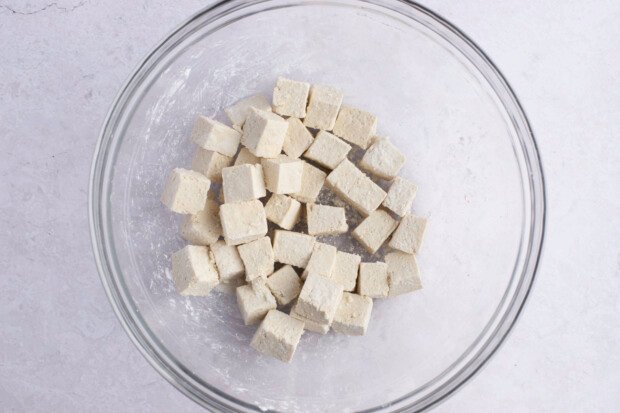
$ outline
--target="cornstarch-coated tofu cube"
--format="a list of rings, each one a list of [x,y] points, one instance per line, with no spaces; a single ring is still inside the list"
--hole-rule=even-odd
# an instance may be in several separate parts
[[[288,196],[279,194],[273,194],[265,206],[266,215],[268,220],[276,224],[282,228],[288,230],[292,229],[299,219],[301,214],[301,203],[298,201]]]
[[[224,199],[225,203],[233,203],[254,200],[266,196],[266,192],[263,174],[263,170],[261,165],[255,165],[246,164],[242,165],[227,167],[222,170],[223,186]]]
[[[387,297],[389,293],[388,270],[387,264],[383,262],[375,262],[371,263],[361,263],[359,269],[359,274],[357,286],[357,290],[358,294],[373,298],[382,298]]]
[[[342,105],[336,120],[333,130],[334,134],[366,150],[376,130],[377,122],[377,117],[367,112],[354,108],[348,106]]]
[[[427,220],[423,218],[412,215],[407,215],[403,217],[393,235],[388,245],[392,248],[411,254],[417,253],[421,246],[426,226]]]
[[[207,199],[203,210],[194,215],[189,215],[185,218],[180,231],[181,236],[191,244],[196,245],[210,245],[215,243],[222,234],[222,230],[219,215],[219,205],[214,201]]]
[[[269,159],[262,159],[261,164],[262,164],[266,187],[270,192],[281,194],[289,194],[297,192],[301,190],[303,170],[303,161],[285,156]]]
[[[244,148],[241,148],[234,163],[235,166],[246,164],[260,164],[260,158],[257,157],[250,152],[247,148],[243,147]]]
[[[378,177],[389,180],[393,179],[398,173],[404,164],[405,160],[405,156],[390,142],[386,139],[380,139],[370,146],[362,158],[359,164],[360,167]]]
[[[402,217],[409,213],[414,199],[418,189],[416,185],[406,179],[399,177],[395,177],[389,189],[386,197],[383,202],[384,206],[396,214]]]
[[[274,113],[253,108],[250,109],[243,128],[243,134],[241,140],[242,143],[254,156],[272,158],[277,157],[281,152],[288,128],[287,121]]]
[[[327,278],[317,274],[310,274],[307,278],[301,291],[295,309],[296,313],[305,318],[321,324],[331,324],[334,316],[343,294],[342,287],[334,283]]]
[[[251,283],[241,286],[236,289],[237,303],[243,318],[245,325],[251,325],[260,322],[270,310],[276,309],[277,304],[275,299],[266,285],[266,281],[262,278],[258,278]]]
[[[306,115],[306,108],[310,87],[308,83],[296,81],[280,77],[277,80],[273,93],[272,103],[274,112],[284,116],[289,116],[299,118],[304,118]]]
[[[222,169],[231,165],[233,160],[233,158],[214,151],[206,150],[198,148],[192,160],[192,170],[196,171],[204,175],[213,182],[222,182]]]
[[[295,266],[301,268],[305,268],[312,254],[315,241],[314,237],[306,234],[295,232],[280,230],[274,231],[273,245],[275,260],[278,262]]]
[[[362,258],[359,255],[338,251],[336,255],[336,258],[333,270],[330,278],[333,282],[342,286],[344,291],[353,291],[355,290],[358,273],[358,269]]]
[[[205,296],[218,284],[219,280],[218,272],[213,259],[207,247],[189,245],[172,254],[172,276],[178,293],[182,295],[195,296]]]
[[[245,269],[237,248],[238,247],[228,245],[223,241],[221,240],[210,246],[211,248],[220,277],[220,281],[225,284],[239,285],[244,279],[244,275]]]
[[[326,173],[304,161],[303,168],[301,190],[290,195],[299,201],[307,203],[315,202],[323,186],[327,176]]]
[[[333,235],[347,232],[348,228],[344,208],[317,204],[308,203],[306,206],[307,215],[306,213],[308,232],[311,235]]]
[[[339,91],[331,87],[320,85],[313,85],[310,90],[309,99],[306,116],[303,123],[308,127],[317,129],[330,131],[333,129],[343,98],[343,94]]]
[[[355,294],[344,292],[332,323],[332,328],[337,332],[348,335],[363,335],[366,333],[370,319],[373,305],[372,299],[366,296],[362,296]]]
[[[319,242],[315,242],[311,256],[305,269],[302,275],[302,279],[306,279],[309,274],[316,274],[327,278],[331,278],[332,271],[336,260],[337,248],[331,245]]]
[[[184,214],[195,214],[203,210],[211,182],[207,177],[197,172],[180,168],[175,168],[167,178],[161,198],[161,202],[174,212]]]
[[[391,217],[388,212],[381,210],[374,211],[357,226],[352,233],[353,237],[365,247],[367,251],[374,254],[382,245],[396,228],[399,223]]]
[[[198,116],[193,128],[191,135],[193,142],[204,149],[214,151],[232,158],[236,154],[239,144],[242,135],[237,131],[219,122],[204,116]]]
[[[298,118],[291,117],[287,120],[288,124],[288,128],[283,146],[283,151],[291,158],[299,158],[310,146],[314,140],[312,135]]]
[[[304,330],[302,322],[284,313],[277,310],[271,310],[262,322],[256,332],[251,342],[251,346],[258,351],[264,354],[275,358],[284,362],[290,362],[294,354]]]
[[[241,132],[250,108],[253,107],[260,110],[267,111],[271,111],[271,105],[265,96],[259,94],[240,100],[230,107],[224,110],[232,124],[234,129]]]
[[[313,332],[318,333],[324,335],[329,331],[330,327],[329,323],[319,323],[308,319],[298,314],[296,310],[296,305],[294,305],[290,312],[290,316],[303,322],[304,324],[304,330]]]
[[[384,191],[352,163],[346,158],[327,176],[326,181],[328,186],[338,195],[362,214],[366,217],[379,206],[383,201],[386,195]]]
[[[285,306],[289,304],[298,297],[302,287],[302,282],[293,267],[289,265],[285,265],[267,278],[267,285],[279,306]]]
[[[331,133],[324,131],[319,131],[313,143],[304,154],[305,158],[315,161],[320,165],[330,169],[336,168],[347,156],[351,148],[351,146]]]
[[[262,203],[258,200],[229,204],[224,204],[220,206],[220,219],[222,226],[223,234],[227,245],[237,245],[250,242],[263,237],[267,234],[268,227],[264,208]]]
[[[257,240],[244,244],[238,246],[239,254],[245,267],[246,281],[250,282],[257,278],[261,277],[265,278],[274,272],[274,255],[270,238],[266,236]]]
[[[389,295],[393,296],[411,292],[421,289],[422,285],[419,275],[419,271],[415,255],[405,253],[398,251],[386,254],[385,259],[387,266],[389,289]]]

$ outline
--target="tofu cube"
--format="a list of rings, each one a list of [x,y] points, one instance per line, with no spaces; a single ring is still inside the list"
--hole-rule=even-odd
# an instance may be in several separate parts
[[[397,251],[386,254],[385,259],[387,266],[389,289],[389,295],[394,296],[415,291],[422,288],[418,267],[415,255],[405,253]]]
[[[257,157],[250,152],[247,148],[243,147],[244,148],[241,148],[234,163],[235,166],[246,164],[260,164],[260,158]]]
[[[182,214],[195,214],[203,210],[211,182],[207,177],[197,172],[180,168],[175,168],[167,178],[161,198],[161,202],[174,212]]]
[[[303,170],[303,161],[297,159],[293,159],[285,156],[281,156],[273,159],[263,159],[261,162],[265,179],[266,188],[273,193],[282,194],[289,194],[297,192],[301,190]]]
[[[238,287],[236,290],[237,303],[243,318],[245,325],[252,325],[261,321],[270,310],[276,309],[277,305],[276,301],[268,288],[264,279],[258,277],[254,282]]]
[[[310,274],[306,280],[299,296],[295,309],[297,314],[309,320],[322,324],[331,324],[343,294],[342,287],[334,283],[327,278],[317,274]]]
[[[219,276],[212,256],[211,256],[207,247],[189,245],[172,254],[172,276],[177,292],[182,295],[191,296],[205,296],[219,283]]]
[[[348,226],[346,221],[345,208],[309,203],[306,206],[306,217],[308,229],[308,234],[315,236],[318,235],[334,235],[344,233],[348,231]]]
[[[195,122],[191,135],[193,142],[204,149],[214,151],[232,158],[236,154],[241,137],[241,133],[219,122],[204,116],[198,116]]]
[[[304,161],[303,168],[301,189],[290,195],[294,198],[301,202],[309,203],[310,202],[315,202],[324,184],[327,174],[319,169]]]
[[[222,230],[219,215],[219,206],[215,201],[207,199],[203,210],[194,215],[188,215],[181,226],[180,235],[191,244],[196,245],[210,245],[215,243],[222,234]]]
[[[314,321],[308,319],[299,315],[296,309],[296,305],[292,307],[290,312],[290,316],[303,322],[304,324],[304,330],[310,331],[324,335],[329,331],[330,325],[326,323],[318,323]]]
[[[355,228],[352,234],[355,239],[366,248],[367,251],[373,254],[378,250],[396,228],[399,223],[391,217],[388,212],[381,210],[374,211]]]
[[[327,176],[326,181],[328,186],[338,195],[362,214],[366,217],[379,206],[384,200],[386,193],[351,162],[346,158]]]
[[[265,278],[274,272],[274,255],[270,238],[266,236],[257,240],[238,246],[238,251],[245,267],[246,281],[250,282],[259,277]]]
[[[412,204],[418,189],[416,185],[406,179],[399,177],[395,177],[389,189],[386,197],[383,202],[384,206],[396,214],[402,217],[409,213]]]
[[[412,215],[406,215],[400,222],[391,239],[388,245],[392,248],[411,254],[419,252],[422,242],[426,226],[427,220],[423,218]]]
[[[303,269],[307,266],[313,251],[315,240],[313,236],[296,232],[280,230],[275,230],[273,240],[273,245],[275,260],[281,263],[295,266]]]
[[[211,248],[220,277],[220,281],[224,284],[236,285],[241,284],[244,279],[245,268],[236,246],[228,245],[223,241],[220,240],[213,244]]]
[[[332,328],[337,332],[348,335],[363,335],[366,333],[370,319],[373,305],[372,299],[368,297],[345,292],[340,302],[332,323]]]
[[[314,140],[312,135],[298,118],[291,117],[287,121],[288,127],[282,150],[291,158],[299,158],[310,146]]]
[[[289,116],[299,118],[304,118],[306,115],[306,109],[310,87],[308,83],[296,81],[280,77],[277,80],[273,93],[272,103],[274,112],[284,116]]]
[[[302,282],[293,267],[289,265],[285,265],[267,278],[267,285],[279,306],[285,306],[289,304],[298,297],[302,287]]]
[[[309,274],[316,274],[327,278],[331,278],[332,271],[336,260],[337,248],[331,245],[319,242],[315,242],[311,256],[305,269],[302,275],[302,279],[306,279]]]
[[[361,263],[359,269],[359,274],[357,288],[358,294],[373,298],[382,298],[387,297],[389,293],[388,270],[387,264],[383,262],[374,262],[372,263]]]
[[[192,170],[199,172],[205,176],[213,182],[222,182],[222,169],[232,165],[233,158],[214,151],[206,150],[198,148],[192,160]]]
[[[268,220],[285,229],[289,230],[293,228],[300,218],[301,212],[301,203],[298,201],[288,196],[280,194],[273,194],[265,206],[266,215]]]
[[[380,139],[370,146],[362,158],[359,164],[360,167],[378,177],[389,180],[393,179],[401,169],[405,162],[405,156],[390,142],[386,139]]]
[[[303,123],[308,127],[322,130],[331,131],[335,124],[336,120],[343,98],[343,93],[331,87],[320,85],[313,85],[310,90],[309,100],[307,108],[307,112]]]
[[[224,204],[220,206],[220,219],[222,226],[223,235],[227,245],[237,245],[250,242],[263,237],[267,234],[268,227],[264,208],[262,203],[258,200],[229,204]]]
[[[290,362],[294,354],[304,330],[302,322],[284,313],[277,310],[270,310],[260,325],[252,339],[251,346],[258,351],[284,362]]]
[[[324,131],[319,131],[314,141],[305,153],[304,157],[313,161],[314,161],[320,165],[330,169],[334,169],[344,160],[351,149],[351,146],[331,133]]]
[[[342,105],[339,112],[333,129],[333,133],[347,141],[356,145],[363,149],[367,148],[372,138],[375,134],[377,125],[377,117],[367,112],[354,108],[348,106]]]
[[[272,111],[271,105],[265,96],[258,94],[238,101],[233,105],[226,109],[225,112],[232,124],[234,129],[241,132],[250,108],[254,108],[265,111]]]
[[[266,192],[263,175],[263,170],[261,165],[255,165],[246,164],[242,165],[227,167],[222,170],[223,186],[224,199],[225,203],[233,203],[254,200],[266,196]]]
[[[359,266],[362,258],[359,255],[338,251],[336,255],[336,258],[333,270],[330,278],[333,282],[342,286],[344,291],[353,291],[355,290]]]
[[[270,112],[253,108],[250,109],[243,128],[243,134],[241,140],[242,143],[254,156],[272,158],[277,157],[281,152],[288,128],[288,124],[286,120],[275,114]]]

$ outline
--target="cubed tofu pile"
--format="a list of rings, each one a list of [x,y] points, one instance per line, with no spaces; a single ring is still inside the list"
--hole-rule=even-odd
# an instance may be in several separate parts
[[[198,146],[189,169],[175,168],[167,178],[161,200],[171,211],[186,215],[179,232],[189,244],[172,255],[172,275],[178,294],[204,297],[220,283],[235,287],[239,310],[245,325],[259,324],[250,345],[260,352],[286,362],[291,360],[304,330],[326,335],[329,330],[348,335],[362,335],[367,332],[374,300],[407,293],[422,289],[416,257],[420,249],[427,219],[411,214],[411,207],[418,187],[405,178],[397,176],[405,161],[403,154],[388,139],[376,137],[377,117],[368,112],[342,104],[344,95],[333,87],[314,85],[281,77],[277,79],[271,103],[264,96],[256,95],[242,100],[226,110],[231,127],[205,116],[197,116],[190,138]],[[388,247],[382,261],[363,262],[360,255],[339,250],[321,237],[349,233],[373,258],[383,245]],[[349,226],[344,207],[317,203],[319,192],[325,187],[362,215],[363,220],[353,228]],[[354,146],[365,150],[357,166],[349,157]],[[387,192],[376,182],[378,178],[390,183]]]

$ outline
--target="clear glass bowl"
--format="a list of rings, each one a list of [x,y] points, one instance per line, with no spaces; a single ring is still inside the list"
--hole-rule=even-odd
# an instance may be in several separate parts
[[[169,36],[147,57],[120,92],[102,130],[93,165],[90,193],[91,230],[96,259],[105,289],[126,331],[151,364],[170,382],[201,405],[217,411],[252,411],[263,410],[321,412],[422,410],[445,398],[472,376],[497,349],[517,318],[533,282],[544,231],[544,181],[534,139],[522,109],[503,77],[479,48],[445,20],[414,3],[392,0],[339,0],[317,1],[269,0],[219,3],[197,14]],[[378,114],[380,134],[388,136],[408,157],[402,173],[420,186],[413,210],[430,218],[424,247],[419,256],[424,290],[387,300],[377,300],[368,334],[363,337],[305,334],[291,365],[261,356],[248,346],[255,328],[243,326],[233,296],[222,291],[205,298],[187,298],[175,294],[168,268],[171,253],[184,244],[178,235],[179,217],[166,211],[159,200],[164,177],[173,166],[188,166],[193,148],[187,137],[196,114],[214,115],[238,99],[257,92],[269,94],[277,75],[337,86],[344,91],[346,102]]]

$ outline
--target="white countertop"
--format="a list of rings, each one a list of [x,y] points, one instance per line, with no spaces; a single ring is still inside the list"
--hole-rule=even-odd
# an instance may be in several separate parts
[[[0,6],[0,265],[3,269],[0,279],[0,411],[198,412],[202,410],[160,377],[131,344],[107,301],[93,261],[88,230],[87,190],[91,159],[101,123],[118,90],[140,60],[164,35],[208,2],[194,0],[172,1],[61,0],[51,3],[40,0],[5,0]],[[548,225],[542,260],[531,297],[512,334],[483,370],[435,411],[443,412],[612,411],[620,406],[620,187],[620,2],[601,0],[597,2],[569,1],[521,2],[483,0],[459,2],[433,0],[421,2],[459,27],[482,47],[509,80],[529,116],[541,151],[548,192]]]

